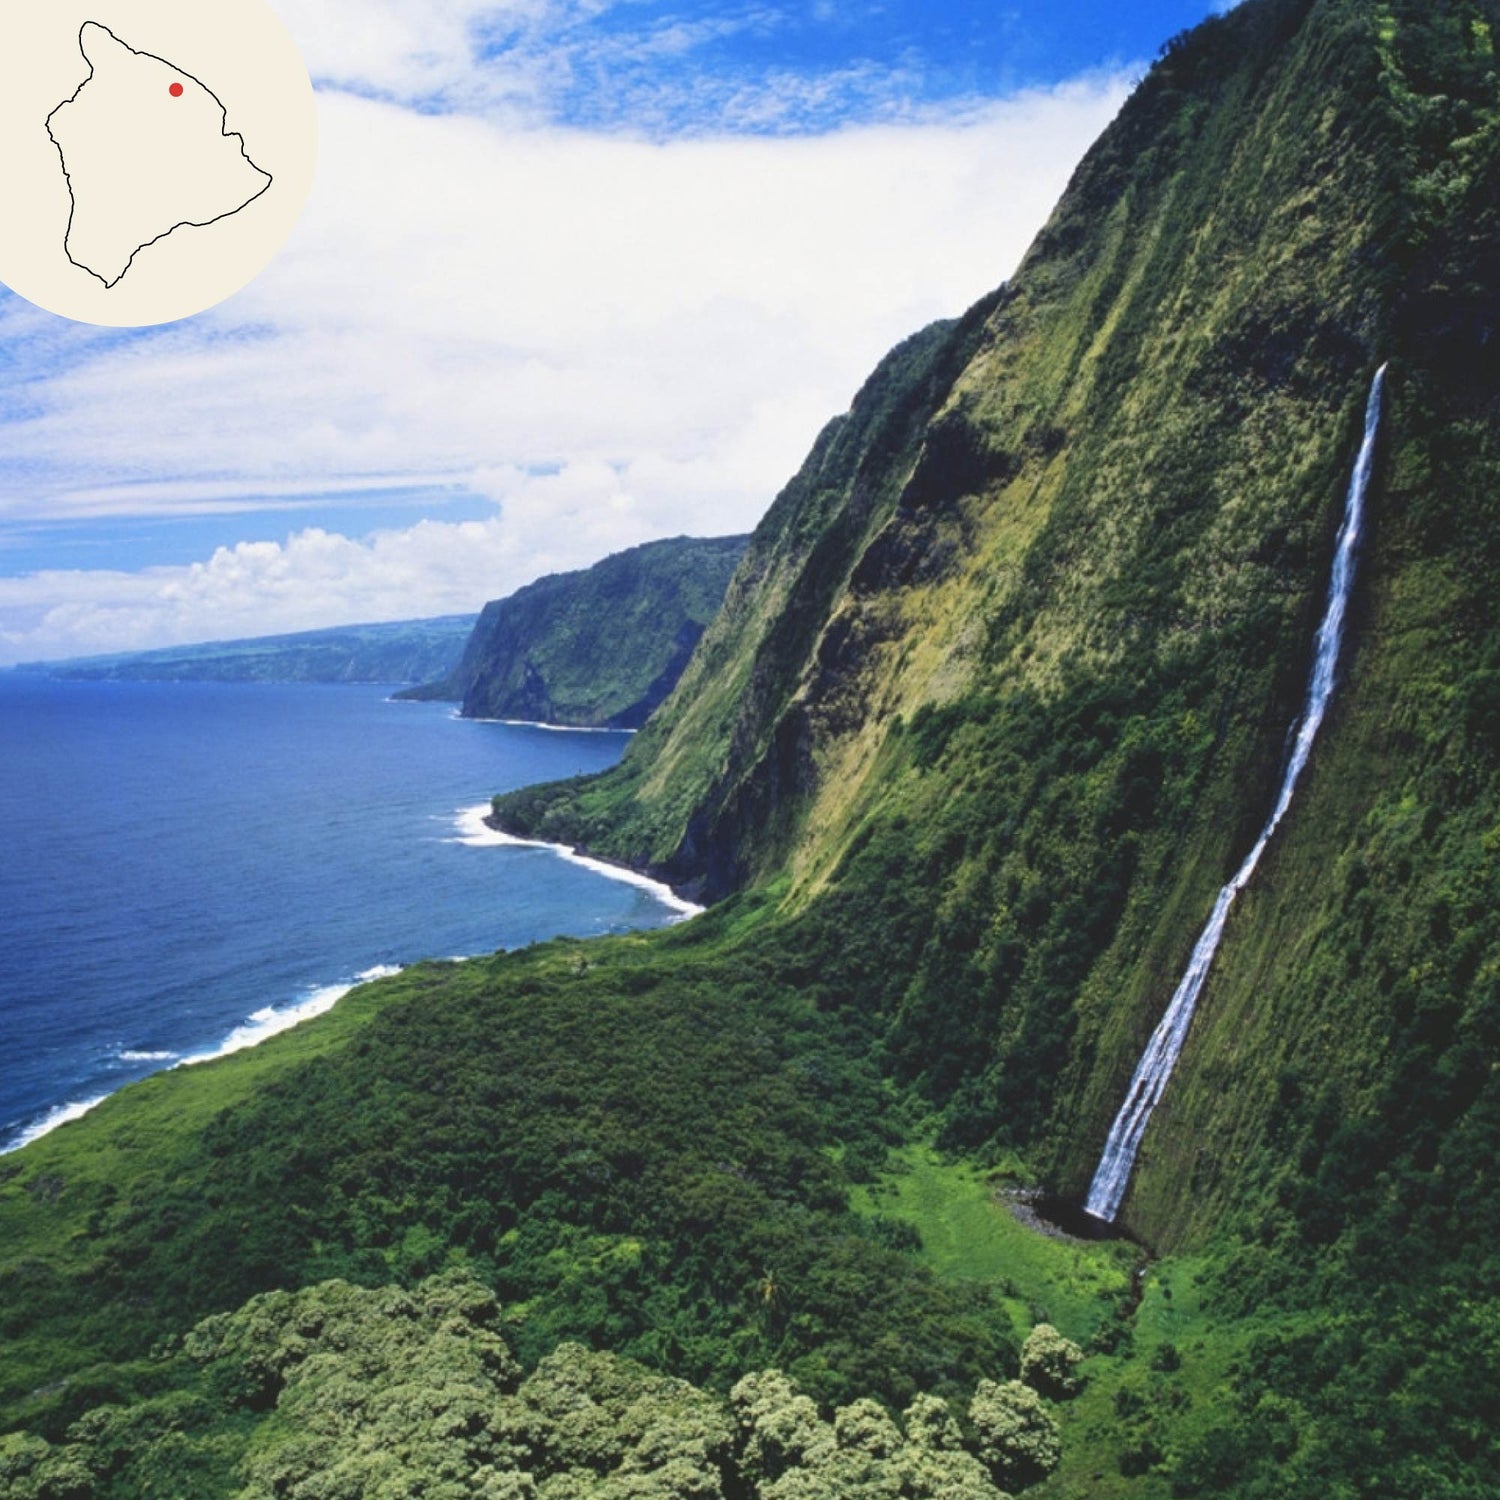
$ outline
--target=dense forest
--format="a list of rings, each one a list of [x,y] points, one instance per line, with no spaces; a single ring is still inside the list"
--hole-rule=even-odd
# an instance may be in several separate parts
[[[1495,0],[1250,0],[1167,45],[1006,287],[893,350],[767,512],[678,684],[611,773],[496,799],[501,823],[646,866],[713,903],[676,929],[419,968],[356,990],[326,1017],[217,1064],[154,1077],[0,1163],[0,1496],[112,1496],[971,1497],[1466,1500],[1495,1493],[1500,1393],[1500,861],[1500,119]],[[1238,906],[1112,1237],[1064,1234],[1049,1199],[1079,1200],[1133,1069],[1214,899],[1265,821],[1297,713],[1372,371],[1389,361],[1388,400],[1342,680],[1293,810]]]

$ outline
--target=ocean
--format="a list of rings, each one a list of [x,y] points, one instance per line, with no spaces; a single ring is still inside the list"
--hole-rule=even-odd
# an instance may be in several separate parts
[[[656,926],[681,918],[689,908],[646,880],[492,834],[480,821],[491,793],[610,766],[621,756],[628,735],[457,720],[451,705],[389,702],[387,689],[370,687],[66,682],[0,674],[0,1022],[0,1150],[16,1147],[130,1081],[159,1069],[245,1047],[331,1005],[354,983],[428,957],[465,957],[565,934],[583,936]]]

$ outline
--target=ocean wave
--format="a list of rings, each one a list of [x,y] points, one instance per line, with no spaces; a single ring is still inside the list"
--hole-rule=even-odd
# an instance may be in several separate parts
[[[507,834],[490,827],[485,820],[492,811],[488,803],[460,810],[455,820],[458,837],[452,841],[472,847],[516,847],[548,850],[569,862],[613,880],[632,885],[649,893],[676,914],[675,920],[683,920],[704,912],[704,907],[679,896],[666,884],[624,867],[579,853],[566,845],[526,839]]]
[[[401,973],[401,966],[380,964],[360,972],[352,981],[313,989],[292,1005],[279,1007],[269,1006],[256,1011],[212,1050],[184,1057],[173,1051],[123,1050],[116,1055],[120,1061],[172,1063],[175,1068],[206,1062],[252,1047],[306,1020],[326,1012],[359,984]],[[61,1126],[81,1117],[110,1095],[106,1093],[85,1100],[75,1101],[56,1107],[0,1145],[0,1155],[18,1150]]]
[[[70,1102],[56,1107],[14,1136],[0,1148],[0,1154],[6,1154],[20,1149],[62,1125],[80,1118],[102,1102],[108,1095],[104,1094],[86,1100]]]
[[[315,988],[293,1005],[281,1007],[265,1007],[254,1012],[215,1049],[183,1058],[176,1066],[188,1066],[214,1060],[256,1045],[307,1020],[326,1012],[359,984],[401,973],[400,965],[377,965],[360,972],[352,981]]]

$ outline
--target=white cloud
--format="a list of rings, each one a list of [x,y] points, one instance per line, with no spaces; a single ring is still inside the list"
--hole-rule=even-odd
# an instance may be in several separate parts
[[[486,598],[511,591],[541,574],[579,567],[641,539],[673,532],[671,513],[684,493],[711,493],[713,476],[703,470],[646,459],[638,472],[582,462],[541,478],[501,468],[474,476],[500,503],[495,518],[457,523],[430,520],[357,540],[316,527],[294,532],[283,542],[245,542],[217,549],[207,561],[132,573],[104,570],[43,572],[0,580],[0,660],[27,660],[294,631],[341,624],[475,611]]]
[[[563,8],[546,0],[363,0],[281,0],[277,11],[300,47],[313,78],[382,92],[391,97],[410,101],[435,96],[471,98],[484,86],[492,97],[515,93],[528,97],[535,91],[519,71],[490,69],[486,81],[473,70],[474,31],[483,21],[528,32]]]
[[[361,541],[308,530],[273,548],[230,549],[197,566],[136,575],[52,573],[0,581],[0,660],[472,608],[550,567],[578,565],[650,536],[749,529],[816,435],[889,345],[932,318],[957,313],[1011,271],[1086,146],[1121,102],[1123,81],[1102,77],[919,123],[856,126],[814,137],[642,141],[554,128],[515,131],[476,116],[423,114],[395,103],[325,89],[321,99],[322,162],[312,204],[286,251],[254,285],[212,314],[138,338],[61,326],[10,298],[0,305],[0,332],[33,377],[0,393],[10,409],[0,460],[0,521],[223,512],[285,497],[410,486],[461,486],[500,502],[494,521],[422,525]],[[479,11],[475,6],[391,4],[373,7],[361,74],[410,78],[428,17],[438,59]]]
[[[314,79],[325,86],[415,106],[470,113],[516,126],[568,121],[663,134],[749,128],[805,132],[851,118],[909,118],[920,109],[921,66],[906,71],[871,59],[766,68],[763,49],[737,61],[723,46],[746,37],[758,42],[805,30],[809,17],[803,5],[759,4],[751,0],[719,0],[719,13],[685,18],[660,5],[621,0],[286,0],[278,8],[300,45]],[[824,26],[835,18],[835,7],[815,6],[810,19]],[[701,62],[712,49],[712,65]]]

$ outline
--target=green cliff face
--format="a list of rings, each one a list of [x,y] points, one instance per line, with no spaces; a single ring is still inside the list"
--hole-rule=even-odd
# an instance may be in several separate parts
[[[1495,1487],[1500,1114],[1500,98],[1496,0],[1251,0],[1173,43],[1084,164],[1014,280],[957,322],[930,327],[889,356],[767,514],[679,684],[613,773],[498,800],[510,825],[645,864],[723,901],[677,930],[422,969],[357,991],[326,1018],[220,1064],[154,1078],[0,1164],[0,1397],[5,1403],[0,1485],[78,1472],[77,1494],[111,1494],[111,1407],[211,1445],[224,1475],[200,1493],[231,1493],[302,1418],[182,1364],[193,1324],[256,1293],[341,1279],[369,1287],[470,1270],[501,1296],[507,1344],[528,1368],[573,1338],[723,1392],[748,1372],[782,1367],[825,1409],[871,1393],[898,1411],[924,1391],[989,1411],[1045,1323],[1087,1347],[1081,1391],[1037,1417],[1034,1448],[1062,1465],[1035,1492],[1052,1500],[1238,1495],[1247,1500],[1472,1500]],[[1371,372],[1389,359],[1388,404],[1341,684],[1288,818],[1238,906],[1124,1208],[1125,1224],[1165,1258],[1135,1278],[1131,1246],[1061,1243],[1023,1231],[1001,1200],[1020,1181],[1081,1195],[1135,1062],[1215,897],[1266,818],[1301,695]],[[500,1402],[435,1413],[462,1494],[464,1441],[499,1442]],[[534,1452],[506,1493],[619,1493],[612,1468],[560,1482]],[[756,1494],[916,1494],[788,1473]],[[454,1325],[443,1368],[461,1371],[490,1344]],[[358,1422],[327,1437],[330,1456],[359,1457]]]
[[[936,327],[892,355],[770,512],[680,689],[614,773],[499,800],[502,819],[653,866],[710,894],[770,884],[787,922],[900,907],[899,985],[881,1001],[893,1064],[941,1106],[954,1144],[1003,1139],[1039,1152],[1055,1185],[1081,1193],[1136,1059],[1214,898],[1266,816],[1302,688],[1372,368],[1391,359],[1393,397],[1345,684],[1287,828],[1236,918],[1168,1106],[1151,1132],[1127,1221],[1154,1244],[1181,1244],[1207,1229],[1257,1170],[1284,1069],[1311,1069],[1350,1109],[1372,1107],[1390,1015],[1372,1004],[1417,948],[1394,936],[1425,888],[1405,863],[1399,888],[1360,887],[1364,927],[1401,951],[1328,994],[1328,927],[1348,877],[1434,760],[1484,764],[1484,711],[1458,706],[1488,691],[1497,342],[1496,97],[1490,7],[1260,0],[1176,40],[1087,159],[1012,283],[956,324]],[[1461,812],[1477,839],[1489,780],[1475,767],[1431,818],[1428,838]]]
[[[926,428],[984,321],[978,308],[960,323],[937,323],[892,350],[861,391],[850,413],[829,423],[800,471],[777,499],[751,539],[723,602],[673,695],[632,747],[622,767],[609,778],[530,789],[504,806],[504,818],[522,830],[593,847],[716,897],[742,884],[750,870],[766,871],[788,852],[809,785],[808,741],[798,707],[800,676],[855,565],[889,517]]]
[[[682,537],[648,544],[615,554],[586,570],[545,577],[485,607],[451,677],[416,695],[461,699],[464,717],[524,720],[582,727],[638,728],[673,689],[708,622],[713,618],[747,540],[743,537],[700,539]]]

